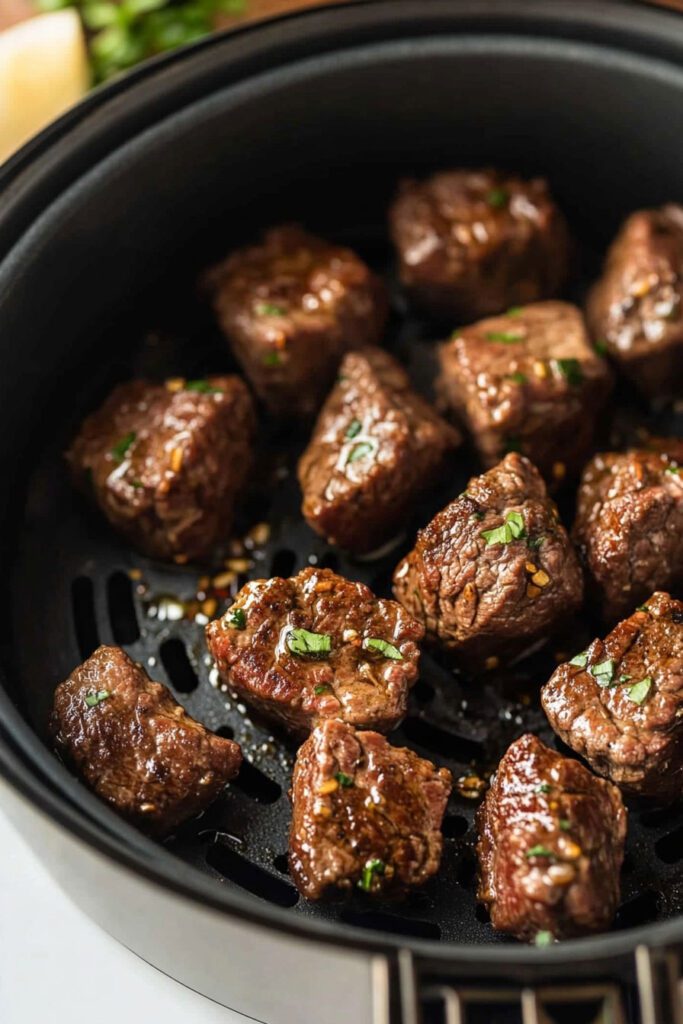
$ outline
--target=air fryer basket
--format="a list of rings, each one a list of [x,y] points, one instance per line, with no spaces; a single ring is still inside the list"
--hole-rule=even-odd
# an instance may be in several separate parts
[[[72,492],[60,455],[81,418],[116,380],[135,374],[196,376],[234,367],[193,289],[198,269],[271,222],[294,219],[353,246],[392,283],[393,313],[387,342],[429,394],[433,342],[451,327],[421,318],[407,309],[394,280],[383,220],[398,176],[450,164],[493,163],[548,176],[582,244],[577,301],[620,217],[631,208],[683,197],[679,180],[683,115],[683,24],[674,17],[615,4],[484,2],[388,0],[294,17],[206,44],[101,93],[13,162],[5,172],[7,206],[0,214],[0,340],[3,364],[0,434],[6,487],[2,512],[9,616],[5,622],[0,760],[6,775],[45,809],[46,796],[72,851],[90,848],[165,890],[157,909],[171,902],[188,935],[184,949],[166,949],[159,928],[126,920],[140,904],[113,907],[104,872],[75,881],[64,856],[49,866],[116,936],[164,969],[226,1003],[241,989],[235,971],[264,957],[263,927],[289,937],[312,989],[320,989],[320,1021],[416,1019],[418,1004],[436,1020],[493,1022],[594,1019],[673,1023],[683,898],[683,811],[632,805],[622,899],[613,935],[531,950],[497,937],[474,901],[473,802],[466,783],[454,790],[445,822],[445,851],[440,876],[402,905],[341,904],[314,906],[299,897],[287,874],[288,782],[295,750],[217,687],[193,603],[206,568],[161,566],[136,555]],[[210,810],[159,849],[133,832],[80,787],[45,750],[45,724],[53,687],[100,643],[120,643],[208,726],[239,740],[248,758],[238,779]],[[529,729],[553,741],[536,697],[560,650],[574,651],[600,627],[586,620],[568,623],[562,640],[504,676],[467,681],[437,656],[426,655],[407,719],[391,738],[451,768],[456,779],[488,773],[512,739]],[[352,560],[329,548],[300,521],[294,466],[306,437],[263,420],[258,467],[240,531],[267,521],[269,539],[247,553],[252,564],[230,585],[321,563],[388,595],[391,570],[421,523],[462,487],[474,466],[462,456],[451,478],[423,503],[389,552],[370,560]],[[189,904],[202,903],[227,942],[228,927],[255,928],[254,948],[228,952],[223,987],[193,957]],[[682,425],[669,410],[653,414],[623,388],[613,441],[628,440],[641,425],[680,434]],[[275,1022],[310,1020],[295,971],[292,992],[271,1004],[258,993],[235,997],[234,1007]],[[362,978],[351,997],[344,963]],[[337,962],[338,1006],[330,997]]]

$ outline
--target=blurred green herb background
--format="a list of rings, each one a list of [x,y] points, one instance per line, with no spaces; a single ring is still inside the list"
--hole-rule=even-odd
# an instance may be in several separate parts
[[[99,83],[147,58],[193,42],[213,32],[215,18],[221,14],[240,15],[246,11],[247,0],[115,0],[38,0],[38,6],[44,12],[71,7],[78,9],[87,31],[94,82]]]

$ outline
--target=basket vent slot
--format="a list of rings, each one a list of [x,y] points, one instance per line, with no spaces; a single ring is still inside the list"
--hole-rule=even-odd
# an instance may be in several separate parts
[[[206,858],[209,865],[240,887],[269,902],[285,908],[292,908],[298,901],[298,893],[293,886],[250,861],[229,847],[215,842],[207,851]]]
[[[198,678],[188,656],[183,642],[175,637],[163,642],[160,648],[160,657],[173,688],[180,693],[190,693],[196,689],[199,684]]]
[[[435,753],[462,763],[483,759],[484,750],[481,743],[446,731],[420,718],[410,716],[403,724],[403,731],[408,739],[426,748]]]
[[[675,863],[683,858],[683,824],[681,826],[658,840],[655,845],[655,851],[658,857],[663,861],[670,864]]]
[[[651,890],[646,890],[633,898],[622,904],[617,913],[614,925],[615,929],[625,929],[648,923],[656,919],[658,907],[657,894]]]
[[[107,592],[108,610],[113,636],[116,643],[122,645],[134,644],[139,638],[140,633],[133,596],[131,580],[126,573],[119,571],[109,577],[107,585]]]
[[[443,833],[448,838],[460,838],[468,831],[469,823],[465,817],[458,815],[449,815],[445,817],[443,824]]]
[[[267,804],[275,803],[281,795],[281,788],[278,784],[245,758],[242,763],[239,774],[232,784],[248,796],[260,803]]]
[[[78,576],[73,581],[71,590],[73,619],[77,642],[81,659],[86,660],[96,650],[100,643],[95,610],[93,581],[87,576]]]

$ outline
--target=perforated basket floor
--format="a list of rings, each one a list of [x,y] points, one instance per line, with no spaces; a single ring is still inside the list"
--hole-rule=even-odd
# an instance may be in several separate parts
[[[217,886],[238,886],[295,914],[322,916],[388,932],[461,942],[500,942],[475,900],[474,814],[477,802],[455,787],[444,823],[445,847],[440,876],[402,904],[372,905],[359,895],[347,903],[314,905],[299,897],[287,874],[288,788],[295,747],[251,719],[247,710],[219,688],[203,640],[203,618],[180,617],[183,603],[196,600],[199,578],[219,572],[221,567],[170,567],[151,562],[129,550],[68,484],[61,453],[84,412],[95,405],[115,379],[132,374],[198,376],[210,370],[233,369],[228,354],[189,292],[163,318],[145,313],[145,323],[162,326],[141,338],[131,354],[89,374],[89,381],[44,450],[32,477],[13,577],[13,644],[18,695],[30,721],[43,736],[53,688],[100,643],[119,643],[156,678],[166,683],[194,717],[241,743],[246,759],[239,777],[202,818],[189,824],[167,844],[176,855],[214,878]],[[464,680],[445,661],[425,652],[406,721],[390,738],[451,769],[455,779],[489,774],[510,742],[527,729],[555,742],[538,704],[538,690],[555,666],[557,652],[576,652],[599,630],[587,621],[566,623],[565,634],[524,664],[501,675]],[[391,550],[375,560],[354,561],[325,545],[301,520],[294,466],[307,437],[284,434],[275,424],[263,424],[259,465],[239,533],[262,521],[270,525],[269,541],[250,552],[251,567],[231,583],[232,594],[248,578],[291,574],[310,564],[322,564],[369,584],[378,595],[389,596],[391,571],[421,525],[463,487],[476,466],[462,453],[440,492],[425,500]],[[621,928],[674,916],[683,908],[683,809],[662,811],[632,806],[623,882],[623,897],[614,927]],[[443,335],[443,329],[407,314],[397,293],[387,344],[407,363],[418,386],[428,394],[432,370],[432,340]],[[630,436],[645,422],[655,430],[680,429],[667,410],[654,417],[628,399],[612,440]],[[383,268],[386,253],[366,237],[351,239],[368,259]],[[561,506],[566,523],[572,514],[572,496]],[[220,601],[216,615],[230,602]]]

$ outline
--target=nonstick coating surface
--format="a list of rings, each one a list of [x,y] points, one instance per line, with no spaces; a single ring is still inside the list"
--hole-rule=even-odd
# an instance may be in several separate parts
[[[93,407],[116,379],[137,374],[156,376],[189,375],[235,368],[186,278],[173,303],[151,304],[138,316],[139,339],[91,375],[91,384],[56,428],[32,479],[15,572],[14,639],[18,657],[18,686],[30,721],[43,736],[53,687],[100,643],[119,643],[156,678],[167,683],[192,715],[241,744],[247,760],[240,776],[208,812],[167,842],[171,851],[224,886],[238,886],[295,914],[317,915],[387,932],[458,942],[501,942],[475,901],[474,813],[477,802],[453,792],[446,817],[444,857],[438,878],[403,904],[371,904],[358,896],[347,903],[314,905],[299,897],[287,874],[286,855],[290,811],[287,793],[295,749],[291,742],[250,719],[247,709],[219,689],[204,645],[202,621],[168,621],[163,612],[195,597],[204,567],[167,567],[138,556],[121,542],[95,511],[75,495],[67,479],[61,453],[84,413]],[[488,774],[512,740],[529,729],[551,744],[555,742],[538,703],[538,689],[556,666],[555,652],[575,653],[600,627],[585,621],[566,623],[566,635],[528,661],[498,677],[461,678],[446,661],[425,651],[419,681],[412,693],[408,718],[390,739],[450,768],[456,780],[472,773]],[[232,587],[233,592],[248,578],[291,574],[310,564],[324,565],[369,584],[379,595],[390,596],[390,574],[420,525],[462,489],[477,465],[461,451],[441,489],[423,502],[400,540],[382,558],[352,561],[317,538],[301,519],[294,465],[307,438],[262,420],[261,452],[241,530],[265,520],[272,526],[269,543],[253,552],[253,567]],[[683,809],[662,811],[631,806],[622,896],[616,929],[673,917],[683,909]],[[434,341],[447,329],[413,315],[392,280],[393,316],[386,343],[408,367],[418,387],[429,395]],[[634,438],[640,426],[681,433],[672,411],[648,412],[623,387],[619,393],[620,413],[612,429],[612,443]],[[391,280],[390,260],[379,225],[366,225],[339,235]],[[572,492],[561,504],[566,524],[572,516]],[[597,265],[592,253],[583,253],[590,277]],[[121,345],[103,345],[103,350],[119,352]]]

